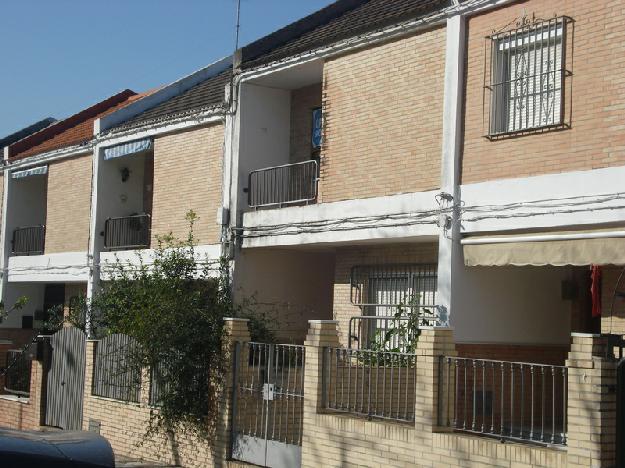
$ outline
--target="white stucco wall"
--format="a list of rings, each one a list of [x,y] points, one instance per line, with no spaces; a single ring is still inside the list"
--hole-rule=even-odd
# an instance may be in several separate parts
[[[239,154],[235,169],[238,176],[238,185],[236,193],[239,209],[247,210],[248,195],[242,191],[247,187],[250,170],[285,164],[289,163],[291,94],[289,90],[265,87],[244,83],[241,87],[240,95]]]
[[[5,295],[5,302],[7,307],[12,307],[16,300],[22,296],[28,297],[28,301],[22,309],[16,311],[10,312],[8,316],[0,325],[3,328],[21,328],[22,324],[22,316],[30,315],[34,316],[36,310],[43,310],[44,291],[45,285],[33,283],[18,283],[6,288]]]
[[[456,341],[468,343],[551,344],[568,344],[570,340],[571,318],[571,301],[561,299],[561,282],[571,276],[571,270],[567,267],[464,267],[462,274],[462,281],[456,281],[454,285],[457,301],[450,318]]]
[[[281,341],[302,343],[307,331],[309,319],[332,319],[332,313],[334,266],[334,254],[321,251],[306,251],[267,249],[244,250],[237,258],[234,273],[234,296],[240,302],[251,298],[259,305],[252,309],[265,314],[271,327],[278,329],[278,336]]]

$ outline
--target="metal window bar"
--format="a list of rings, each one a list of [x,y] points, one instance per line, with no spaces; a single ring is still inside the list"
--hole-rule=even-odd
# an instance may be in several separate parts
[[[323,356],[323,395],[324,407],[330,411],[348,413],[372,418],[404,422],[415,422],[416,372],[416,354],[410,353],[386,352],[337,348],[325,348]]]
[[[349,324],[349,335],[348,348],[353,349],[367,349],[384,347],[388,350],[398,350],[403,351],[418,338],[416,333],[408,326],[411,321],[416,321],[416,326],[440,326],[444,322],[440,306],[426,306],[422,305],[409,307],[406,312],[412,312],[417,316],[403,315],[381,316],[372,315],[356,316],[350,317]],[[404,332],[400,331],[404,327]]]
[[[236,388],[236,409],[234,419],[233,432],[246,436],[255,437],[296,445],[302,445],[305,349],[301,345],[273,344],[250,342],[244,344],[235,362]]]
[[[564,81],[571,73],[566,67],[566,39],[567,25],[572,22],[571,18],[562,16],[546,20],[522,21],[520,26],[510,30],[496,33],[485,38],[490,45],[485,49],[490,51],[490,77],[485,79],[485,89],[490,95],[490,103],[488,137],[494,137],[532,130],[559,127],[564,124]]]
[[[41,255],[44,253],[45,243],[45,225],[37,225],[33,226],[16,228],[13,232],[12,245],[12,255]]]
[[[459,431],[481,434],[505,440],[519,440],[548,445],[566,445],[567,425],[567,368],[563,366],[455,357],[442,357],[439,366],[439,424]]]
[[[147,214],[140,214],[131,216],[110,218],[105,221],[104,238],[104,248],[111,250],[117,250],[141,248],[146,248],[150,246],[151,224],[151,217]]]
[[[288,205],[313,202],[317,199],[318,181],[318,164],[316,160],[302,162],[260,169],[250,172],[248,183],[248,205],[253,208]]]
[[[398,307],[435,306],[437,298],[437,264],[417,264],[394,264],[360,265],[352,267],[350,278],[350,299],[352,304],[360,306],[365,313],[362,315],[374,315],[391,316]]]
[[[7,363],[4,374],[5,379],[3,389],[5,393],[11,394],[19,396],[29,397],[30,393],[31,370],[32,362],[25,350],[8,350],[6,354]]]
[[[141,369],[134,365],[133,353],[136,353],[138,345],[134,339],[126,335],[118,334],[113,334],[99,341],[96,346],[92,390],[93,395],[119,400],[139,403],[141,382]]]

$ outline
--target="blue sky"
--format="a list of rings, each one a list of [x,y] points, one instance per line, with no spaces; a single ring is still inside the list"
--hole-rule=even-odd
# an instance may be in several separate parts
[[[45,117],[64,118],[125,88],[142,91],[170,82],[232,52],[234,45],[236,0],[13,0],[0,3],[0,138]],[[333,0],[242,0],[240,45],[246,44],[328,4]]]

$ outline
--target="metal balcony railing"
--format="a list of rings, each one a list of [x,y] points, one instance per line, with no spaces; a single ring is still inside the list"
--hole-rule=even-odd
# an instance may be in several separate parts
[[[111,218],[107,219],[105,223],[104,236],[104,245],[106,249],[115,250],[146,248],[150,246],[151,222],[151,217],[147,214],[140,214],[131,216]]]
[[[318,179],[318,165],[316,159],[303,162],[260,169],[252,171],[249,176],[248,187],[248,205],[254,208],[287,205],[312,202],[317,199]]]
[[[33,226],[16,228],[13,232],[12,247],[12,255],[41,255],[44,253],[45,239],[45,225]]]

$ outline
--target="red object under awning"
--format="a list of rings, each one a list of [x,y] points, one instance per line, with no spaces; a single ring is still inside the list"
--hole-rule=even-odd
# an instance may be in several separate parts
[[[592,308],[592,317],[601,317],[601,276],[602,274],[601,267],[597,265],[591,265],[591,286]]]

